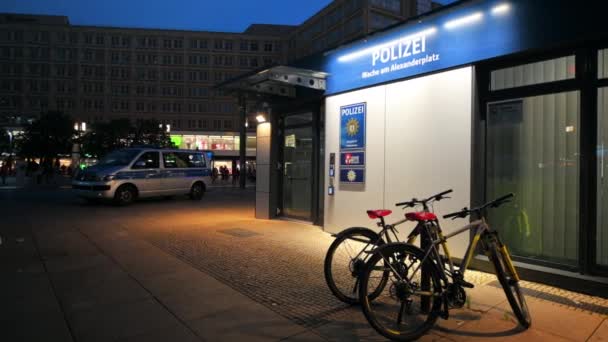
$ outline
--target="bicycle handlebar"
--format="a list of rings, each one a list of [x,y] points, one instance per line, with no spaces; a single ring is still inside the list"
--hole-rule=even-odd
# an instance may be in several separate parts
[[[453,192],[453,188],[448,190],[444,191],[434,195],[422,200],[417,200],[419,199],[414,198],[410,201],[396,203],[395,206],[403,206],[412,207],[416,205],[417,204],[424,204],[434,199],[434,200],[439,201],[444,198],[443,196],[452,192]]]
[[[469,209],[466,207],[460,211],[448,214],[443,216],[444,219],[451,218],[458,218],[456,217],[464,218],[469,215],[473,213],[479,213],[488,207],[496,208],[506,203],[510,202],[510,199],[515,195],[512,193],[508,193],[510,194],[505,195],[476,208]]]

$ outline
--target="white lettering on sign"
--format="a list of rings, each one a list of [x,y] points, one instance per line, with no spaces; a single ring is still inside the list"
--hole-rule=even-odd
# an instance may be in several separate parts
[[[364,113],[364,107],[362,104],[361,106],[351,107],[342,108],[341,115],[346,116]]]
[[[384,63],[393,62],[400,59],[406,58],[426,52],[426,36],[422,36],[414,37],[398,41],[395,43],[388,46],[383,46],[377,49],[372,52],[372,66],[375,66],[378,61]],[[364,77],[371,77],[376,75],[361,75]]]

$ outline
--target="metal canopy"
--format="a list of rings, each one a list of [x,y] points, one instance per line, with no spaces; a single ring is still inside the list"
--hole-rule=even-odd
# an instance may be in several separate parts
[[[281,96],[292,97],[296,97],[296,87],[298,86],[323,91],[326,89],[326,81],[327,73],[312,70],[283,66],[276,66],[248,75],[217,85],[221,88],[271,94]]]

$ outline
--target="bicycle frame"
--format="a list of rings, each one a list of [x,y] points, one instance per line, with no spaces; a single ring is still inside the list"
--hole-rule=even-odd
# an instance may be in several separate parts
[[[379,223],[378,221],[377,225],[383,228],[381,230],[378,234],[378,239],[375,241],[369,241],[350,237],[351,241],[352,240],[364,243],[367,245],[354,257],[359,258],[361,254],[363,254],[370,243],[376,244],[384,235],[386,238],[386,242],[391,243],[393,242],[389,233],[389,231],[392,232],[396,242],[400,241],[397,234],[398,233],[395,227],[408,221],[407,219],[403,219],[391,224],[385,224],[383,216],[381,217]],[[333,234],[332,234],[332,236],[338,236]],[[409,244],[409,238],[408,241]]]
[[[438,261],[436,265],[439,269],[443,281],[449,284],[446,274],[444,265],[437,246],[441,245],[448,262],[450,275],[452,278],[456,271],[447,246],[447,240],[455,236],[474,229],[475,233],[467,249],[464,257],[457,271],[463,276],[469,266],[478,244],[481,238],[486,234],[495,234],[486,223],[484,217],[472,222],[449,234],[444,236],[443,235],[438,221],[423,223],[419,223],[412,234],[415,232],[420,235],[420,229],[426,229],[425,234],[430,237],[432,236],[428,229],[430,224],[436,224],[438,229],[437,234],[438,238],[431,241],[427,249],[422,251],[426,254],[407,281],[411,281],[422,265],[427,258],[432,255],[432,258]],[[497,240],[500,253],[504,255],[507,262],[507,266],[517,281],[520,280],[506,246]],[[408,239],[408,242],[417,240],[415,235]],[[484,250],[487,254],[487,246],[483,245]]]

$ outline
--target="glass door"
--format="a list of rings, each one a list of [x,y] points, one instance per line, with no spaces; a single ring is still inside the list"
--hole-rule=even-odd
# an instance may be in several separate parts
[[[282,148],[282,209],[282,214],[287,217],[309,221],[312,221],[313,179],[313,165],[314,147],[313,140],[314,138],[312,120],[312,113],[306,113],[286,117],[284,121]]]
[[[596,253],[596,258],[595,262],[599,265],[608,266],[608,167],[607,163],[608,135],[608,88],[604,87],[598,89],[598,120],[597,173],[597,216],[595,249]]]

